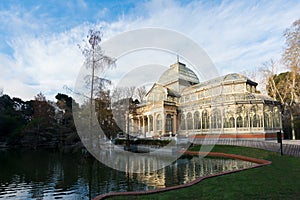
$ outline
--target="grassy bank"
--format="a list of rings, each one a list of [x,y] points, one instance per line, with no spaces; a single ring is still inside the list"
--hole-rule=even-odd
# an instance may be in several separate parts
[[[174,199],[300,199],[300,158],[288,156],[282,156],[277,153],[254,148],[230,146],[215,146],[212,151],[219,152],[229,153],[264,159],[272,161],[271,165],[227,175],[212,178],[204,180],[197,184],[187,188],[161,193],[144,196],[133,196],[117,197],[112,199],[159,199],[163,200]],[[190,149],[196,151],[201,149],[197,146]]]

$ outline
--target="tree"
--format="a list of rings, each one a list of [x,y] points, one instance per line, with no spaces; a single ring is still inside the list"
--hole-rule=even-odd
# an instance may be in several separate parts
[[[136,88],[135,86],[129,86],[131,87],[126,87],[125,90],[125,98],[129,98],[130,99],[131,98],[132,99],[134,95]]]
[[[25,102],[19,98],[12,98],[12,99],[7,95],[2,95],[4,96],[0,96],[0,140],[5,140],[11,143],[19,142],[20,140],[20,135],[26,124],[31,121],[33,112],[32,102],[31,101],[27,101]]]
[[[13,100],[14,104],[14,109],[19,112],[22,117],[22,118],[26,123],[31,121],[33,114],[33,104],[32,100],[26,102],[19,98],[14,97],[12,100]]]
[[[284,122],[288,122],[291,124],[288,126],[284,123],[285,127],[284,128],[291,131],[292,139],[296,139],[296,135],[295,124],[300,120],[295,118],[295,116],[298,116],[300,99],[299,97],[300,93],[300,78],[299,74],[300,60],[300,19],[294,22],[290,28],[286,29],[284,35],[286,40],[285,44],[285,48],[281,58],[282,63],[288,70],[287,72],[281,73],[277,75],[275,72],[275,67],[278,63],[271,61],[265,64],[266,69],[261,70],[266,78],[266,88],[269,95],[278,101],[281,102],[283,110],[283,116]]]
[[[270,96],[280,102],[282,106],[283,128],[285,133],[288,138],[290,138],[288,132],[291,132],[293,138],[297,137],[296,136],[295,125],[295,121],[294,116],[298,115],[299,113],[299,103],[297,103],[294,99],[293,101],[291,85],[292,85],[290,78],[291,78],[291,72],[284,72],[279,74],[275,74],[269,77],[268,82],[266,86],[269,96]],[[300,76],[298,73],[297,75],[296,84],[300,84]],[[299,89],[295,94],[299,95]]]
[[[82,53],[85,57],[85,63],[86,68],[91,69],[91,74],[86,77],[87,83],[90,87],[90,114],[89,118],[90,124],[90,129],[92,126],[93,104],[95,89],[95,83],[101,84],[101,82],[105,82],[105,79],[99,77],[95,75],[97,70],[100,73],[102,73],[109,68],[110,68],[115,65],[115,60],[105,55],[104,54],[103,50],[101,48],[100,43],[102,40],[102,35],[101,31],[97,30],[94,30],[90,29],[87,35],[87,39],[86,46],[82,49]]]
[[[283,87],[279,84],[279,80],[275,80],[276,76],[276,66],[279,64],[272,59],[268,61],[264,63],[263,62],[263,67],[259,68],[259,70],[261,73],[263,77],[262,83],[263,82],[264,83],[266,91],[270,97],[271,96],[274,99],[280,102],[282,105],[285,104],[282,96],[282,92],[285,90],[281,91],[280,90],[278,87]]]
[[[285,65],[288,69],[290,69],[289,77],[290,99],[289,105],[290,109],[291,124],[292,132],[292,140],[296,139],[295,135],[294,122],[294,117],[293,108],[295,103],[299,104],[299,91],[300,87],[298,79],[300,77],[298,77],[300,66],[300,19],[297,19],[292,25],[292,26],[285,31],[284,35],[286,39],[285,46],[286,46],[284,52],[282,56],[282,60]]]
[[[63,114],[62,119],[64,125],[73,128],[74,126],[72,111],[72,103],[73,105],[74,106],[79,107],[79,106],[72,97],[67,96],[69,95],[58,93],[55,97],[57,100],[56,104],[59,108],[63,110]]]
[[[33,120],[35,121],[38,132],[42,129],[46,128],[51,125],[54,121],[55,111],[54,107],[48,103],[45,96],[40,92],[37,96],[33,97],[36,99],[33,102]]]
[[[112,110],[111,99],[110,91],[105,84],[100,84],[98,90],[96,94],[95,104],[95,108],[98,122],[99,123],[101,128],[104,132],[107,137],[110,138],[114,136],[119,130],[115,122],[114,117]],[[110,82],[106,82],[106,84],[110,84]]]
[[[14,103],[12,99],[8,95],[4,95],[0,97],[0,141],[1,139],[1,138],[6,139],[6,137],[11,135],[13,133],[20,127],[22,126],[20,114],[14,109]]]
[[[136,106],[137,102],[133,102],[133,96],[135,95],[136,87],[134,86],[129,86],[127,87],[117,87],[113,90],[112,101],[113,99],[112,109],[114,120],[116,124],[119,128],[119,132],[122,132],[127,134],[128,136],[129,130],[129,115],[133,110]]]
[[[112,100],[113,102],[117,102],[121,100],[133,98],[134,94],[135,94],[136,88],[135,86],[132,86],[128,87],[118,87],[114,88],[114,89],[112,93]]]
[[[144,86],[142,86],[136,89],[136,95],[139,102],[143,102],[146,94],[147,94],[146,87]]]

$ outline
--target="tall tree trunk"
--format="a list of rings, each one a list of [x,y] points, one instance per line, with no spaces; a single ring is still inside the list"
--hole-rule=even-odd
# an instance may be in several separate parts
[[[93,148],[93,136],[92,129],[93,124],[92,122],[93,118],[92,114],[93,116],[93,99],[94,93],[93,95],[94,87],[94,80],[95,66],[94,49],[93,47],[93,51],[92,66],[92,78],[91,83],[90,100],[90,106],[89,123],[88,135],[89,143],[90,147]]]
[[[292,114],[292,109],[290,109],[290,114],[291,126],[292,136],[292,140],[295,140],[296,138],[295,134],[294,119],[293,112]]]
[[[93,104],[93,98],[94,84],[94,80],[95,66],[94,49],[93,51],[92,70],[92,77],[91,84],[90,99],[90,112],[89,121],[90,131],[92,127],[92,116],[93,108],[92,110]]]
[[[291,97],[290,108],[291,122],[292,136],[292,140],[295,140],[296,139],[295,134],[294,122],[293,109],[292,109],[295,98],[295,93],[296,77],[296,69],[294,66],[291,71],[292,80]]]

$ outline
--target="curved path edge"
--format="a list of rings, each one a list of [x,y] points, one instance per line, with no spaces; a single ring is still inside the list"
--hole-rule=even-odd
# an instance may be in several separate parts
[[[273,162],[266,160],[260,159],[244,156],[233,154],[229,154],[218,152],[211,152],[207,153],[207,152],[185,151],[184,154],[193,155],[204,155],[218,157],[223,157],[237,159],[252,162],[258,164],[253,166],[241,169],[234,170],[226,172],[223,172],[198,178],[188,183],[169,187],[152,190],[145,191],[141,191],[119,192],[114,192],[103,194],[97,196],[92,200],[100,200],[111,197],[118,196],[128,196],[145,195],[163,192],[179,189],[189,187],[196,184],[205,179],[224,175],[238,172],[244,170],[256,168],[268,165],[269,165]]]

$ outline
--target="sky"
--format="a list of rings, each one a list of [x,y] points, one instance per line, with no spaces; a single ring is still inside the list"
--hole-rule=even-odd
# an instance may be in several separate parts
[[[236,72],[241,72],[255,69],[270,59],[279,60],[283,51],[285,39],[283,33],[295,20],[299,19],[300,1],[277,0],[271,1],[187,1],[163,0],[138,1],[130,0],[125,1],[77,0],[0,0],[0,86],[5,94],[26,100],[33,99],[36,94],[40,92],[44,93],[48,99],[53,99],[58,92],[66,93],[64,86],[73,88],[79,72],[85,60],[78,46],[85,38],[89,28],[101,28],[104,42],[117,35],[132,30],[153,27],[175,31],[191,39],[205,51],[214,64],[220,75]],[[114,76],[119,76],[116,71]],[[174,63],[176,59],[174,55]]]

